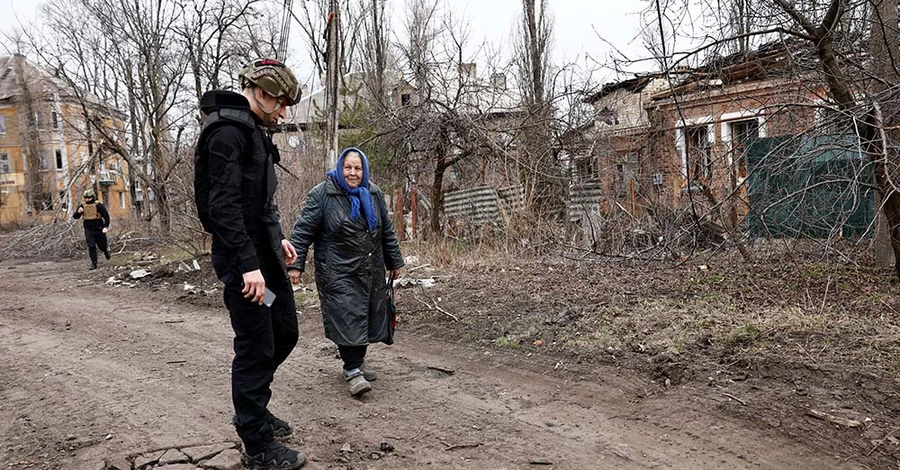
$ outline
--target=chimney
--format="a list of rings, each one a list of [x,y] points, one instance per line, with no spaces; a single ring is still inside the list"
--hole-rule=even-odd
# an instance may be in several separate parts
[[[461,81],[466,82],[474,81],[476,77],[476,63],[460,63],[458,67],[459,76]]]

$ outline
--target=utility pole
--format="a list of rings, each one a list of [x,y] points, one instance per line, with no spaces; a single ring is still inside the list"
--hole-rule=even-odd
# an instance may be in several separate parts
[[[284,7],[282,27],[281,29],[279,46],[276,55],[276,59],[285,62],[286,58],[288,41],[290,33],[290,26],[292,15],[292,0],[284,0]]]
[[[339,85],[340,75],[339,64],[340,42],[339,37],[340,29],[339,0],[330,0],[330,9],[327,27],[327,54],[325,90],[326,94],[326,148],[324,164],[326,171],[335,167],[337,159],[338,133],[338,121]]]

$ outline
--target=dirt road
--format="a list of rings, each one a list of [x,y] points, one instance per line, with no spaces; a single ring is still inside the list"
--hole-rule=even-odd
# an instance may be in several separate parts
[[[442,342],[440,338],[412,338],[400,331],[395,347],[373,347],[368,363],[381,374],[372,391],[360,400],[347,396],[333,345],[323,337],[317,311],[301,312],[301,342],[276,376],[271,410],[297,427],[289,443],[309,454],[308,468],[437,469],[844,469],[867,468],[850,458],[803,446],[769,430],[756,429],[675,394],[635,401],[644,384],[615,368],[561,366],[552,360],[487,350],[469,350]],[[175,301],[177,289],[154,291],[111,287],[89,279],[82,262],[0,263],[0,469],[102,469],[105,462],[159,448],[236,441],[231,422],[230,384],[231,333],[225,308],[206,308]]]

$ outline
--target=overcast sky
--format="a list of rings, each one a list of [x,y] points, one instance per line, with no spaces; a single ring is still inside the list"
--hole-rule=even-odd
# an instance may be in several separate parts
[[[645,0],[549,0],[550,9],[555,19],[554,30],[554,53],[557,64],[577,61],[579,65],[591,69],[598,65],[608,64],[612,46],[634,59],[643,55],[639,32],[639,12],[648,5]],[[512,41],[512,29],[518,20],[521,10],[521,0],[446,0],[446,6],[468,20],[471,26],[472,41],[481,36],[491,44],[502,45],[507,49]],[[40,0],[0,0],[0,30],[6,33],[17,26],[16,16],[26,22],[34,20]],[[396,17],[402,14],[405,0],[391,0],[389,4]],[[299,40],[299,25],[293,24],[291,38]],[[594,78],[602,81],[615,78],[608,72]],[[296,41],[292,41],[294,51],[301,50],[301,45]],[[642,67],[635,66],[632,71],[636,71]],[[305,0],[294,0],[295,4]],[[302,77],[310,74],[301,72]],[[302,61],[288,60],[293,63]]]

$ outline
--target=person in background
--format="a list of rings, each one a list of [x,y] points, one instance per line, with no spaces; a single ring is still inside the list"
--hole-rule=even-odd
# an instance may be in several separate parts
[[[358,396],[371,390],[371,383],[376,377],[374,371],[364,368],[367,345],[378,342],[393,343],[391,319],[386,303],[387,289],[385,274],[388,270],[391,281],[399,277],[400,269],[404,264],[395,232],[389,216],[382,191],[369,180],[369,166],[366,154],[355,148],[348,148],[341,153],[335,168],[328,172],[324,181],[310,191],[306,205],[291,230],[290,241],[298,253],[296,264],[289,266],[289,275],[293,284],[300,283],[310,245],[314,245],[315,278],[326,336],[337,345],[343,364],[342,376],[347,381],[351,395]]]
[[[263,59],[252,62],[238,73],[242,93],[216,90],[205,93],[200,100],[201,113],[205,116],[195,152],[195,202],[199,218],[205,230],[212,234],[211,259],[217,275],[224,285],[224,303],[229,312],[234,332],[232,374],[233,423],[243,444],[242,462],[250,469],[297,469],[305,464],[307,456],[276,441],[293,433],[290,424],[272,414],[268,407],[272,395],[271,386],[277,368],[285,361],[297,343],[299,334],[295,302],[285,266],[296,260],[296,252],[282,235],[275,197],[277,182],[274,166],[281,158],[267,130],[277,125],[288,107],[296,103],[300,96],[299,85],[292,71],[279,61]]]
[[[110,219],[108,211],[103,204],[97,201],[95,192],[92,189],[84,190],[83,197],[84,202],[77,207],[74,213],[74,219],[83,219],[83,223],[85,238],[88,247],[91,264],[90,270],[94,270],[97,268],[98,258],[97,248],[99,247],[107,260],[111,259],[108,247],[107,233],[110,225]]]

